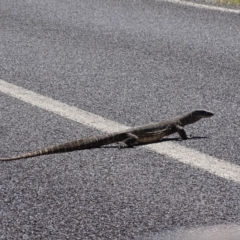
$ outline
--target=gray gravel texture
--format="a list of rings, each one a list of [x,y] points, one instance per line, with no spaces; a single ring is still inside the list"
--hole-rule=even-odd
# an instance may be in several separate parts
[[[239,165],[240,133],[239,127],[240,85],[240,26],[239,15],[199,9],[167,3],[168,2],[111,0],[65,1],[44,0],[40,1],[14,1],[0,0],[0,78],[7,81],[68,104],[130,126],[134,126],[164,119],[195,108],[206,108],[216,113],[213,118],[188,127],[188,132],[196,136],[207,137],[178,143]],[[239,203],[239,185],[139,147],[120,151],[113,146],[103,148],[43,157],[21,161],[0,163],[0,239],[135,239],[173,228],[240,222]],[[0,154],[5,156],[98,133],[98,131],[24,103],[0,93]]]

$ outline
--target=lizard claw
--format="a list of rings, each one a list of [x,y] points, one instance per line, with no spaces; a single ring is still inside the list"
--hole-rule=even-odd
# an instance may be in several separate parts
[[[125,143],[123,142],[118,142],[117,145],[118,143],[118,147],[119,149],[126,148],[129,146]]]

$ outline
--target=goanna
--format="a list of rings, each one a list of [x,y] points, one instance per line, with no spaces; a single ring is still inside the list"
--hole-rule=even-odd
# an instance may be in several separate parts
[[[20,155],[7,158],[0,158],[1,161],[8,161],[22,159],[44,155],[60,153],[73,151],[78,150],[88,149],[95,148],[114,143],[117,143],[119,148],[124,148],[131,147],[138,144],[144,144],[156,142],[167,136],[177,132],[184,141],[189,138],[183,128],[185,125],[192,124],[203,118],[208,118],[213,116],[213,113],[205,110],[194,110],[194,111],[181,115],[175,117],[170,119],[147,125],[136,127],[130,128],[124,131],[107,134],[98,135],[84,138],[66,143],[53,146]]]

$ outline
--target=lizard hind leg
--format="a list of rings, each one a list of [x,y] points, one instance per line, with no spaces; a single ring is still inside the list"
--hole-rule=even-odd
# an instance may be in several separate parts
[[[117,143],[118,144],[118,148],[120,148],[118,149],[131,147],[136,144],[137,144],[138,140],[138,138],[135,134],[129,133],[128,132],[127,137],[126,139],[122,141]]]

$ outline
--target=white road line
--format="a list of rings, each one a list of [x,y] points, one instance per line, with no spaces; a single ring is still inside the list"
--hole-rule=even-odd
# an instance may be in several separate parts
[[[177,0],[155,0],[159,2],[163,1],[167,2],[180,4],[182,5],[194,7],[198,8],[211,10],[215,10],[223,12],[234,13],[240,14],[240,10],[236,9],[232,9],[221,7],[210,5],[195,3],[187,1]]]
[[[87,126],[95,128],[105,132],[113,131],[111,130],[117,131],[126,129],[127,127],[119,124],[113,121],[105,119],[97,115],[91,113],[66,104],[50,98],[44,96],[15,85],[6,82],[0,79],[0,91],[6,94],[15,98],[43,109],[57,114],[68,119],[73,120]]]
[[[117,123],[113,121],[105,119],[101,117],[83,110],[68,105],[25,89],[9,83],[0,79],[0,92],[8,95],[30,104],[51,112],[55,113],[71,120],[73,120],[87,126],[95,128],[105,132],[110,132],[122,130],[127,129],[128,127]],[[167,156],[186,164],[202,169],[218,176],[235,182],[240,183],[240,166],[207,155],[195,150],[181,146],[178,144],[170,142],[162,142],[145,146],[143,146],[147,149]]]

